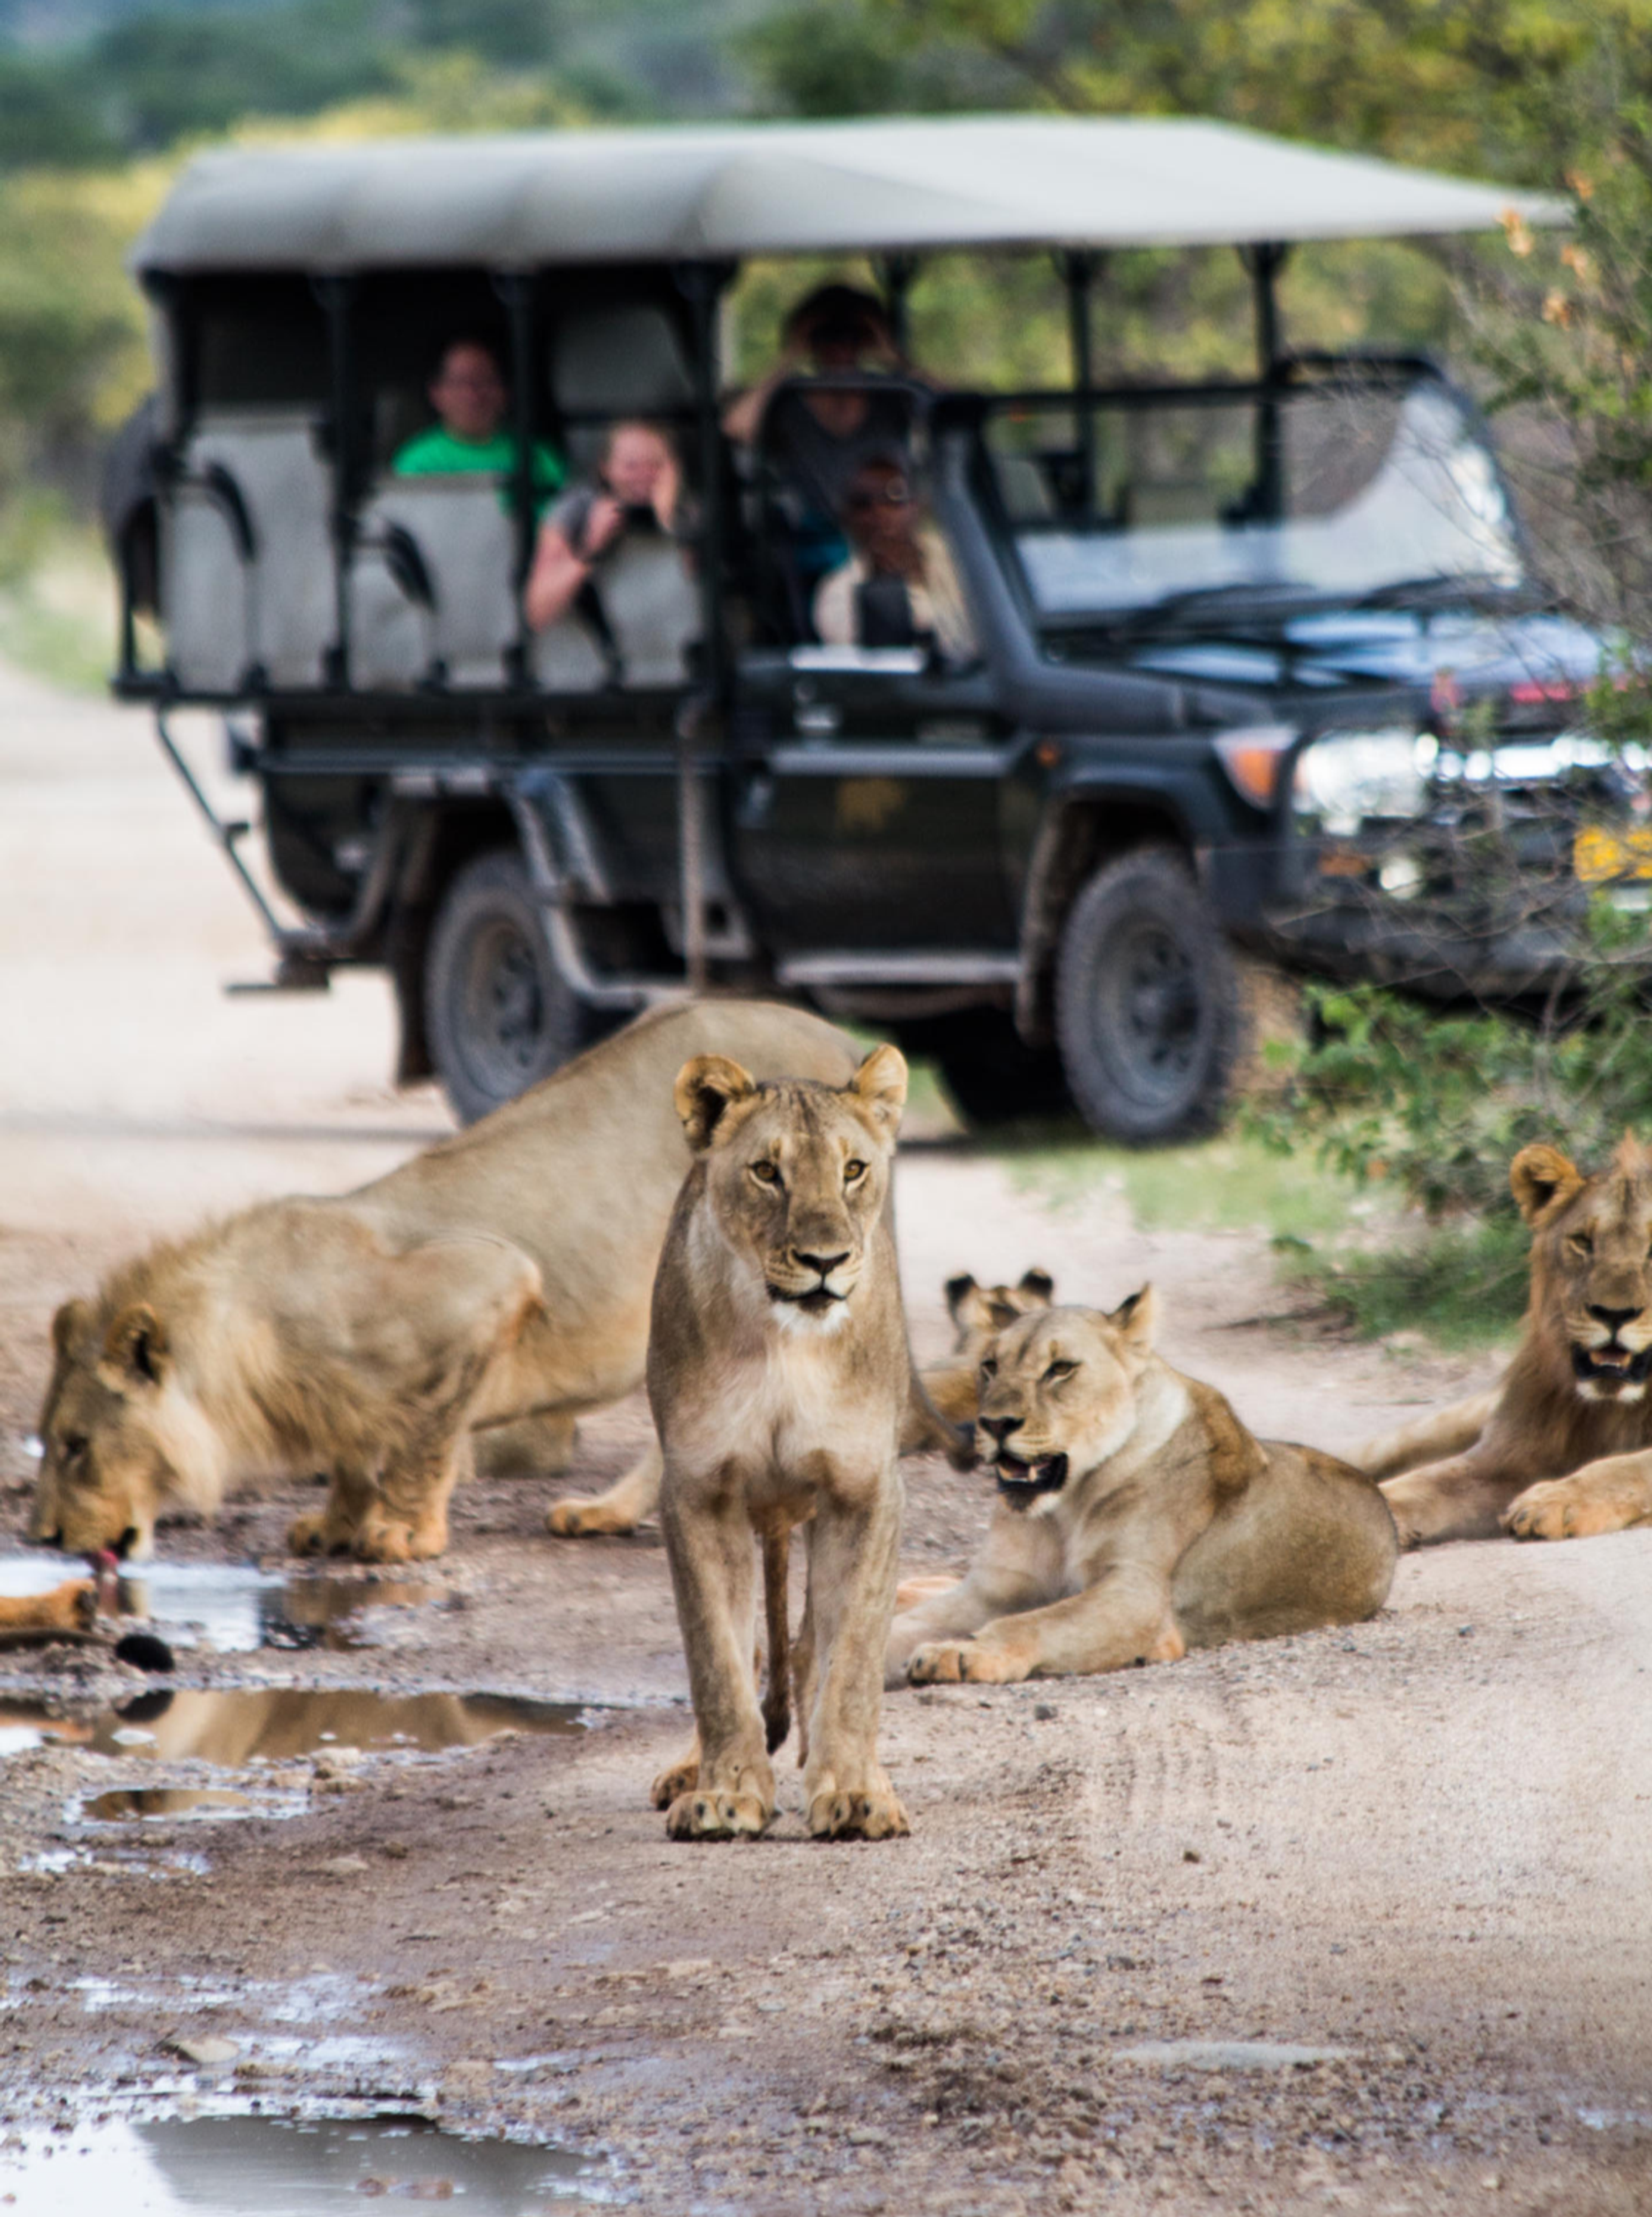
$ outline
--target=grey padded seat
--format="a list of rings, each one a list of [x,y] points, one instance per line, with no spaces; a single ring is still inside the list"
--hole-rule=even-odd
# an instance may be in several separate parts
[[[160,504],[161,590],[172,670],[192,690],[235,691],[255,665],[262,665],[271,683],[311,688],[323,682],[325,656],[337,633],[329,525],[330,477],[309,411],[223,411],[201,417],[183,449],[181,477],[164,491]],[[204,478],[214,466],[226,473],[239,494],[254,538],[251,558],[244,555],[232,519]]]
[[[690,677],[687,648],[702,635],[699,592],[679,547],[662,536],[627,538],[596,572],[596,586],[620,658],[619,683],[623,689],[682,686]]]
[[[405,689],[443,667],[449,686],[494,689],[505,681],[507,652],[517,638],[517,610],[512,588],[515,529],[498,482],[493,476],[453,476],[391,479],[364,506],[349,582],[351,678],[356,686]],[[413,540],[433,590],[435,606],[428,610],[410,597],[384,553],[384,530],[396,526]]]

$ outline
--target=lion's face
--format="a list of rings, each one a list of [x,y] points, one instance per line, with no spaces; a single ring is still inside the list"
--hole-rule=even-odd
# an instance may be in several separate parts
[[[875,1049],[848,1087],[837,1090],[810,1081],[785,1079],[758,1084],[739,1065],[715,1054],[696,1058],[679,1073],[675,1097],[691,1146],[707,1157],[707,1189],[717,1227],[730,1246],[749,1262],[778,1321],[789,1328],[832,1330],[841,1322],[864,1267],[869,1241],[883,1210],[906,1084],[905,1061],[893,1047]]]
[[[1523,1150],[1511,1166],[1511,1187],[1532,1231],[1533,1299],[1538,1311],[1563,1337],[1577,1392],[1585,1400],[1635,1402],[1644,1399],[1652,1368],[1652,1277],[1648,1268],[1652,1243],[1652,1159],[1631,1136],[1623,1140],[1608,1170],[1587,1178],[1557,1149],[1539,1144]]]
[[[1053,1308],[1026,1317],[997,1334],[980,1364],[980,1452],[994,1465],[999,1494],[1016,1510],[1034,1514],[1052,1510],[1070,1478],[1083,1476],[1117,1452],[1135,1428],[1137,1383],[1150,1356],[1157,1306],[1150,1288],[1142,1289],[1111,1314],[1078,1308]]]
[[[146,1305],[131,1304],[104,1328],[87,1303],[72,1300],[59,1311],[53,1325],[56,1360],[40,1421],[43,1459],[29,1529],[31,1541],[82,1553],[106,1547],[126,1558],[139,1558],[151,1553],[156,1519],[169,1500],[193,1492],[191,1465],[200,1453],[199,1421],[183,1397],[159,1324]]]
[[[955,1328],[954,1355],[977,1362],[988,1340],[1021,1317],[1049,1309],[1054,1299],[1054,1281],[1047,1271],[1031,1267],[1015,1285],[981,1286],[967,1272],[946,1281],[944,1291],[948,1309]]]

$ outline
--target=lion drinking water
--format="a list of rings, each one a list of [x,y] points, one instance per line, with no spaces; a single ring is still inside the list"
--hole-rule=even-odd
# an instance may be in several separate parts
[[[1387,1598],[1398,1549],[1392,1520],[1376,1486],[1349,1467],[1309,1448],[1253,1439],[1220,1393],[1173,1371],[1154,1350],[1157,1302],[1148,1288],[1111,1312],[1054,1307],[1028,1314],[995,1336],[981,1362],[979,1433],[995,1465],[999,1498],[986,1541],[963,1581],[929,1592],[891,1627],[885,1683],[995,1682],[1113,1670],[1233,1640],[1270,1637],[1371,1616]]]
[[[895,1461],[913,1380],[887,1195],[907,1077],[899,1052],[884,1046],[840,1089],[792,1079],[762,1084],[722,1055],[696,1057],[678,1075],[675,1101],[696,1158],[666,1236],[654,1294],[647,1389],[665,1459],[660,1508],[699,1734],[694,1750],[654,1783],[674,1838],[758,1836],[777,1813],[771,1754],[788,1731],[786,1540],[795,1524],[806,1524],[809,1576],[803,1618],[793,1657],[808,1829],[816,1837],[885,1837],[908,1831],[906,1817],[876,1754],[882,1652],[894,1604],[902,1494]],[[767,1717],[758,1710],[753,1672],[754,1534],[763,1541],[770,1661]]]
[[[335,1199],[284,1199],[245,1210],[116,1269],[93,1300],[66,1302],[53,1321],[55,1362],[40,1428],[45,1448],[30,1535],[69,1549],[148,1553],[157,1517],[171,1509],[211,1515],[231,1488],[322,1471],[331,1483],[325,1510],[294,1525],[291,1545],[385,1560],[436,1555],[447,1543],[447,1500],[478,1439],[523,1418],[548,1468],[566,1461],[577,1415],[618,1399],[641,1381],[653,1274],[671,1210],[690,1158],[669,1097],[672,1078],[690,1055],[726,1048],[758,1071],[845,1082],[858,1060],[851,1042],[820,1018],[776,1005],[733,1002],[680,1007],[648,1015],[473,1127],[355,1192]],[[652,1448],[628,1482],[651,1498],[659,1463]]]

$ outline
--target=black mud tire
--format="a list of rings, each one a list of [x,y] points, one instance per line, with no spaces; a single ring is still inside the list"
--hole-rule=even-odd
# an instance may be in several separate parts
[[[431,1059],[455,1115],[469,1125],[542,1079],[575,1055],[597,1034],[590,1013],[560,974],[553,958],[525,864],[516,849],[503,846],[476,855],[454,875],[439,905],[432,929],[424,974],[425,1022]]]
[[[1202,1135],[1217,1127],[1228,1102],[1242,1030],[1238,982],[1231,948],[1203,899],[1189,865],[1174,849],[1137,849],[1102,866],[1086,885],[1069,913],[1061,942],[1056,980],[1056,1032],[1068,1087],[1083,1118],[1097,1133],[1131,1146],[1163,1144]]]
[[[1029,1047],[1016,1031],[1012,1020],[1002,1010],[989,1009],[962,1013],[948,1019],[926,1047],[937,1064],[946,1090],[962,1120],[972,1128],[987,1130],[1024,1121],[1069,1118],[1075,1113],[1059,1056],[1053,1047]]]

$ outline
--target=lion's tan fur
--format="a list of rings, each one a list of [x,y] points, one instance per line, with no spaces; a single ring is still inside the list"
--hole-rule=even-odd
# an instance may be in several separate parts
[[[1587,1176],[1557,1148],[1542,1144],[1524,1148],[1511,1164],[1511,1189],[1531,1230],[1530,1296],[1520,1343],[1499,1389],[1483,1403],[1447,1411],[1432,1433],[1420,1426],[1401,1461],[1391,1442],[1374,1442],[1361,1461],[1392,1473],[1383,1485],[1406,1545],[1495,1535],[1501,1528],[1521,1537],[1583,1536],[1650,1520],[1652,1514],[1652,1156],[1630,1134],[1604,1171]]]
[[[804,1524],[809,1570],[804,1616],[793,1658],[807,1823],[815,1836],[884,1837],[906,1830],[906,1817],[876,1756],[882,1644],[892,1613],[901,1496],[895,1461],[913,1384],[888,1194],[906,1071],[894,1048],[879,1047],[844,1088],[789,1080],[760,1086],[726,1057],[697,1057],[680,1074],[676,1100],[696,1158],[674,1212],[656,1283],[647,1386],[665,1461],[660,1507],[698,1728],[696,1749],[654,1783],[673,1837],[761,1833],[776,1813],[772,1752],[783,1732],[786,1534]],[[767,1731],[752,1677],[754,1536],[762,1541],[771,1652]]]
[[[671,1080],[688,1056],[726,1047],[764,1076],[792,1071],[839,1083],[857,1066],[853,1046],[821,1020],[778,1006],[733,1002],[683,1006],[647,1016],[476,1126],[350,1195],[269,1202],[155,1248],[113,1273],[94,1300],[66,1303],[53,1324],[56,1359],[40,1429],[46,1449],[31,1531],[77,1550],[106,1545],[146,1550],[158,1516],[181,1510],[211,1516],[229,1488],[323,1472],[332,1482],[326,1511],[294,1527],[294,1543],[386,1557],[434,1553],[445,1543],[447,1493],[469,1461],[471,1433],[523,1424],[565,1449],[578,1414],[619,1399],[641,1381],[653,1265],[690,1155],[671,1103]]]
[[[946,1419],[972,1423],[976,1413],[979,1362],[990,1338],[1020,1316],[1049,1307],[1054,1300],[1054,1282],[1049,1273],[1036,1267],[1027,1269],[1016,1285],[981,1286],[970,1273],[961,1274],[948,1281],[944,1291],[956,1335],[949,1362],[924,1370],[923,1384],[932,1405]]]
[[[1254,1439],[1219,1392],[1173,1371],[1153,1349],[1157,1307],[1149,1289],[1112,1313],[1055,1307],[1025,1317],[994,1337],[982,1359],[980,1414],[982,1454],[997,1455],[1001,1497],[984,1543],[962,1583],[927,1594],[891,1627],[885,1682],[994,1681],[1112,1670],[1229,1640],[1264,1638],[1370,1616],[1387,1597],[1397,1549],[1394,1527],[1375,1485],[1350,1467],[1307,1448]]]

